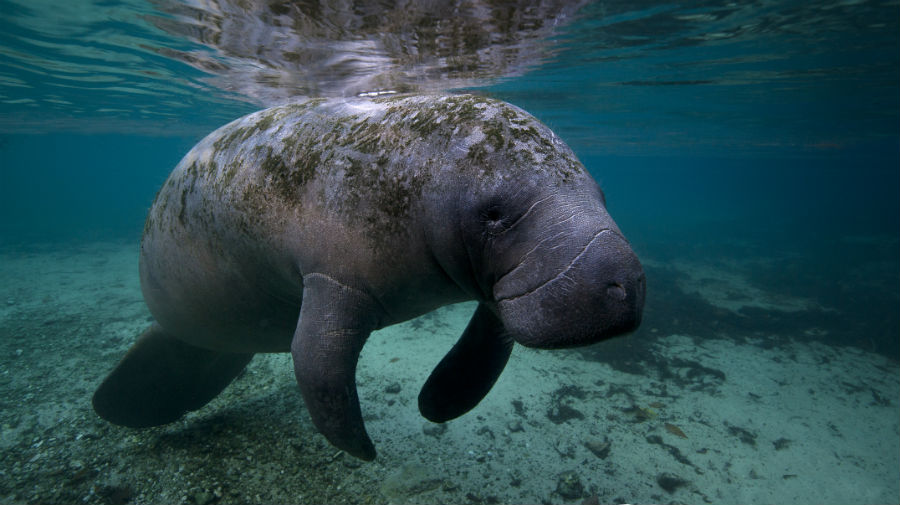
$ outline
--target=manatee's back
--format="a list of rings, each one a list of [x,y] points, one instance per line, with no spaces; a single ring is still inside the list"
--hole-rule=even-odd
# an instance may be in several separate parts
[[[274,121],[266,120],[266,110],[241,118],[213,132],[194,147],[178,164],[160,190],[148,214],[141,245],[140,272],[144,297],[156,320],[168,331],[193,344],[216,349],[255,352],[288,350],[301,301],[302,286],[296,264],[286,251],[281,240],[295,213],[283,211],[284,204],[271,194],[264,167],[271,163],[271,138],[266,128]]]
[[[424,117],[433,98],[413,97],[390,101],[352,100],[314,100],[262,110],[229,123],[204,138],[184,157],[161,188],[148,215],[142,242],[140,267],[143,293],[152,313],[163,327],[197,344],[221,348],[222,342],[242,350],[288,350],[289,341],[281,336],[292,333],[300,307],[303,272],[320,272],[362,280],[371,291],[389,298],[410,290],[396,282],[398,278],[428,280],[434,271],[415,271],[426,245],[416,239],[422,189],[431,182],[432,159],[449,157],[445,149],[435,149],[429,137],[408,125],[422,123],[426,131],[435,132],[434,115]],[[263,338],[262,349],[243,348],[247,333],[262,327],[278,329]],[[433,135],[446,143],[451,135]],[[387,270],[384,265],[395,265],[400,272]]]

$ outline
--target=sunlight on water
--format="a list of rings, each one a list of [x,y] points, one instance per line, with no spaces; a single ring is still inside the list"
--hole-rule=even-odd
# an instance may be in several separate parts
[[[500,5],[488,2],[387,4],[196,1],[69,2],[4,0],[0,2],[0,101],[4,106],[0,131],[126,131],[165,135],[199,135],[254,109],[305,96],[350,96],[368,92],[442,90],[479,86],[527,108],[552,125],[569,100],[584,104],[578,112],[593,120],[561,133],[573,144],[591,146],[598,135],[604,140],[600,152],[625,152],[688,144],[707,151],[724,145],[749,151],[785,148],[814,152],[879,143],[896,107],[898,21],[895,2],[692,2],[688,7],[654,2],[592,2],[534,1]],[[659,126],[660,115],[678,120],[678,130]],[[750,116],[763,109],[768,120],[762,123]],[[823,95],[841,98],[820,107]]]

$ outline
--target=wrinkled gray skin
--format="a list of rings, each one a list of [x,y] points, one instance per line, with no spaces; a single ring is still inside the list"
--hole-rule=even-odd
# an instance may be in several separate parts
[[[369,332],[419,315],[446,304],[475,298],[480,304],[463,336],[428,379],[418,401],[424,416],[439,423],[466,413],[484,397],[504,367],[514,342],[541,349],[586,345],[635,329],[639,324],[644,300],[644,277],[640,263],[605,208],[603,194],[570,149],[536,119],[513,105],[481,97],[424,95],[351,100],[318,100],[266,109],[235,121],[210,134],[185,156],[160,191],[147,219],[141,248],[140,273],[145,299],[156,321],[95,393],[94,406],[100,415],[119,425],[146,426],[170,422],[208,402],[235,377],[256,352],[292,352],[297,380],[314,424],[334,445],[362,459],[374,459],[376,451],[365,430],[356,393],[355,366]]]

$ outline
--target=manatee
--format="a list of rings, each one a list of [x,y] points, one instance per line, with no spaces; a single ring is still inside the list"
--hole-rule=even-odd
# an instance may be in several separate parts
[[[545,349],[586,345],[634,330],[641,322],[646,282],[640,262],[606,210],[604,194],[570,149],[549,129],[522,109],[498,100],[472,95],[398,95],[369,99],[317,99],[269,108],[233,121],[204,138],[180,161],[160,190],[148,214],[141,243],[139,269],[143,295],[154,320],[93,394],[94,411],[113,424],[143,428],[173,422],[210,401],[242,371],[255,353],[291,351],[296,379],[314,425],[333,445],[360,459],[371,460],[377,454],[363,424],[355,377],[358,356],[370,332],[463,300],[477,300],[478,305],[462,336],[431,373],[418,396],[419,411],[429,420],[442,423],[468,412],[488,393],[506,364],[514,343]]]

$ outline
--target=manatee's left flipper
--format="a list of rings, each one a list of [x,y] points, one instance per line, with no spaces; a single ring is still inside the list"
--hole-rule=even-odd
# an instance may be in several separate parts
[[[504,329],[502,323],[492,311],[482,303],[478,307],[460,339],[437,366],[427,380],[420,393],[418,400],[420,411],[424,417],[434,422],[444,422],[462,415],[476,406],[490,390],[504,368],[512,351],[513,341],[504,335]]]
[[[154,323],[142,334],[116,367],[104,380],[94,394],[92,404],[99,416],[114,424],[137,428],[166,424],[177,420],[187,412],[199,409],[217,395],[242,371],[252,358],[254,354],[217,352],[189,345],[167,334],[159,325]]]
[[[359,354],[369,334],[377,325],[377,307],[371,297],[324,274],[306,274],[303,279],[304,288],[299,323],[292,342],[291,349],[296,377],[312,420],[319,431],[335,446],[360,459],[371,460],[375,458],[375,449],[365,430],[356,389],[355,374]]]

